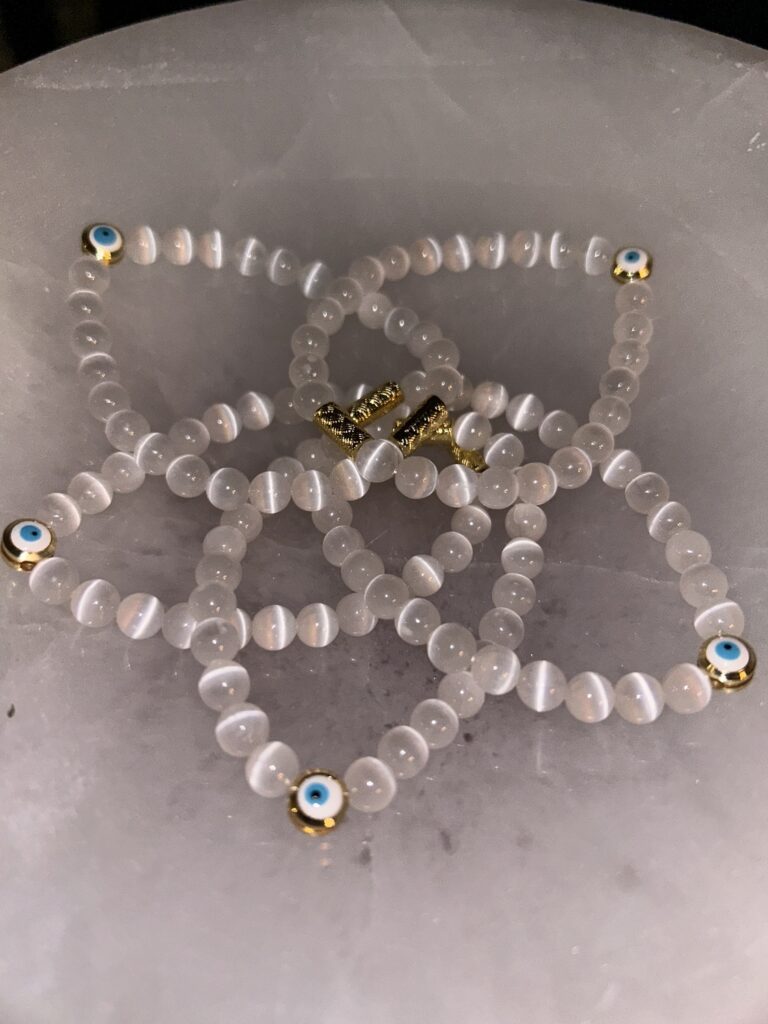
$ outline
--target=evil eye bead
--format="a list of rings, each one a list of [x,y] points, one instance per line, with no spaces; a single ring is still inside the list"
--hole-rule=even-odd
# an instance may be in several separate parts
[[[756,654],[752,647],[741,638],[726,634],[714,637],[704,642],[700,650],[698,662],[699,666],[707,672],[714,687],[724,689],[736,689],[749,683],[753,677],[756,666]]]
[[[90,225],[85,228],[82,234],[82,245],[83,251],[105,264],[117,263],[123,256],[125,249],[123,234],[112,225],[101,223]]]
[[[622,283],[646,279],[651,275],[653,262],[651,254],[643,249],[635,246],[631,246],[619,250],[614,257],[612,272],[614,279]]]
[[[347,791],[342,781],[330,772],[313,770],[305,773],[295,780],[289,791],[289,812],[292,822],[303,832],[310,835],[319,835],[332,830],[340,823],[346,812],[348,801]]]
[[[11,523],[4,529],[0,551],[6,563],[15,570],[29,572],[42,560],[52,556],[55,550],[55,537],[51,529],[42,522],[32,519],[21,519]]]

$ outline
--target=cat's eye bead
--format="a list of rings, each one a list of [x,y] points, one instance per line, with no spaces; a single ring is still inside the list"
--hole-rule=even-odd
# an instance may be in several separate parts
[[[480,619],[478,633],[480,640],[493,643],[511,649],[516,649],[520,644],[524,636],[524,626],[520,615],[512,609],[505,607],[495,607],[485,613]]]
[[[599,469],[601,477],[608,487],[619,489],[625,489],[630,482],[641,474],[642,470],[640,459],[633,451],[625,449],[615,449],[600,465]]]
[[[233,757],[247,757],[258,747],[267,742],[269,733],[269,719],[265,712],[253,704],[246,702],[228,704],[221,712],[215,728],[215,737],[222,750]]]
[[[102,223],[89,225],[83,230],[81,239],[83,251],[100,262],[107,265],[119,262],[123,257],[125,250],[125,243],[122,233],[112,225]]]
[[[84,256],[70,265],[68,273],[69,281],[73,288],[88,290],[102,295],[110,285],[110,273],[107,266],[90,256]]]
[[[446,505],[453,508],[458,508],[472,503],[477,496],[478,480],[478,474],[470,468],[457,464],[452,464],[439,471],[436,491],[438,498]]]
[[[56,538],[52,530],[44,522],[33,519],[19,519],[10,523],[3,532],[0,553],[8,566],[18,571],[30,572],[41,562],[52,557],[56,546]]]
[[[484,448],[484,459],[489,467],[500,466],[511,468],[518,468],[523,461],[524,453],[524,447],[521,441],[512,433],[500,433],[492,436]]]
[[[577,253],[576,248],[570,240],[563,232],[558,231],[552,234],[549,246],[548,257],[550,265],[553,269],[558,270],[566,269],[574,264],[577,258]]]
[[[117,381],[121,378],[116,362],[107,352],[95,352],[80,359],[77,371],[79,377],[85,382],[92,385],[106,381]]]
[[[434,492],[437,485],[438,471],[431,459],[416,455],[403,459],[398,465],[395,472],[395,485],[400,493],[409,498],[416,499],[426,498]]]
[[[197,625],[197,621],[192,614],[187,604],[182,602],[173,606],[165,612],[162,625],[162,633],[165,640],[173,647],[180,650],[189,650],[192,634]]]
[[[210,473],[208,464],[198,456],[189,454],[180,456],[171,462],[166,473],[166,481],[171,492],[178,496],[188,498],[197,496],[205,492]]]
[[[402,570],[402,578],[413,594],[419,597],[428,597],[438,592],[444,583],[444,568],[437,559],[429,555],[415,555],[408,559]]]
[[[728,582],[725,573],[719,568],[708,563],[692,565],[682,573],[680,579],[680,592],[686,602],[696,608],[724,599],[728,591]]]
[[[150,475],[164,476],[176,454],[173,444],[168,436],[162,433],[152,432],[141,437],[137,442],[134,449],[134,456],[140,468]]]
[[[384,573],[372,579],[366,587],[364,592],[366,604],[374,615],[378,618],[388,620],[395,619],[399,612],[410,598],[410,592],[406,583],[399,576]]]
[[[359,284],[364,294],[380,291],[385,279],[385,272],[381,261],[371,256],[365,256],[353,261],[349,268],[348,276]]]
[[[296,623],[297,635],[300,641],[310,648],[322,648],[331,644],[338,634],[339,630],[338,618],[334,609],[323,603],[314,603],[306,606],[297,614]]]
[[[516,653],[508,647],[503,646],[493,643],[488,643],[479,648],[472,661],[471,671],[472,677],[484,692],[495,695],[502,695],[511,691],[516,685],[520,675],[521,668],[519,659]]]
[[[438,697],[454,709],[460,719],[467,719],[473,717],[480,711],[485,701],[485,692],[478,684],[469,671],[456,671],[445,675],[438,685]]]
[[[598,399],[591,405],[589,416],[590,423],[599,424],[607,428],[615,436],[623,432],[629,425],[631,418],[631,407],[624,399],[614,396],[606,396]]]
[[[546,447],[556,450],[571,443],[571,439],[578,426],[577,419],[565,410],[555,410],[545,415],[538,428],[539,439]]]
[[[468,270],[474,260],[474,252],[472,244],[466,236],[461,234],[456,234],[444,242],[442,246],[442,262],[446,269],[452,272],[462,272]]]
[[[182,226],[171,229],[163,234],[161,241],[161,250],[166,260],[174,266],[188,266],[192,261],[195,254],[195,240],[188,228]]]
[[[50,557],[39,562],[33,566],[29,578],[30,590],[35,597],[44,603],[54,605],[66,603],[79,583],[79,574],[75,567],[67,560],[59,557]]]
[[[441,619],[440,613],[432,603],[422,598],[415,598],[406,602],[399,610],[395,618],[395,626],[398,636],[405,642],[414,646],[418,646],[426,644],[434,630],[440,625]],[[370,587],[377,582],[374,580]]]
[[[541,712],[552,710],[560,705],[566,697],[567,689],[566,679],[562,671],[553,663],[545,660],[532,661],[523,667],[516,687],[518,695],[523,703],[534,711]]]
[[[248,478],[240,471],[231,467],[224,467],[211,474],[206,483],[206,493],[209,501],[216,508],[222,511],[232,511],[247,503],[251,489]]]
[[[239,636],[236,628],[232,623],[220,618],[212,618],[200,622],[192,633],[190,649],[193,656],[198,662],[204,665],[209,665],[218,659],[231,660],[237,653],[239,649]]]
[[[676,532],[689,529],[691,524],[691,515],[687,508],[678,502],[670,501],[664,501],[650,510],[647,516],[647,522],[648,530],[652,538],[665,544]]]
[[[75,620],[82,625],[92,628],[100,628],[109,624],[114,621],[120,601],[120,597],[115,587],[105,579],[92,579],[82,583],[72,592],[70,600],[70,607]]]
[[[384,439],[375,439],[365,441],[357,453],[355,461],[361,476],[366,480],[373,483],[380,483],[392,478],[403,461],[403,455],[399,448],[391,441]]]
[[[647,368],[650,358],[650,354],[647,348],[643,343],[635,341],[624,341],[614,345],[610,350],[608,360],[610,368],[626,368],[639,375]]]
[[[683,663],[675,666],[665,675],[662,681],[662,688],[664,692],[665,702],[673,710],[682,714],[688,714],[703,710],[711,700],[712,684],[706,671],[696,665]]]
[[[104,325],[96,321],[84,321],[74,327],[70,346],[74,355],[81,360],[94,354],[107,354],[111,351],[112,343],[110,332]]]
[[[411,333],[419,321],[417,314],[411,309],[407,307],[394,307],[387,315],[384,325],[384,334],[390,342],[399,346],[406,345]]]
[[[231,525],[221,525],[211,529],[206,535],[203,542],[203,555],[222,555],[234,561],[241,561],[245,556],[247,549],[247,542],[245,536],[239,528]]]
[[[384,573],[384,564],[380,557],[372,551],[364,549],[351,552],[344,560],[341,566],[341,577],[346,586],[351,590],[357,592],[362,592],[375,577]]]
[[[225,249],[224,240],[221,232],[215,229],[204,233],[197,241],[197,256],[201,263],[209,269],[217,270],[223,268],[225,261]]]
[[[128,257],[134,264],[145,266],[155,264],[160,250],[160,237],[151,227],[145,225],[134,229],[128,236],[126,247]]]
[[[627,368],[613,368],[606,371],[600,378],[599,387],[601,397],[618,397],[631,404],[639,393],[639,376]]]
[[[410,269],[410,258],[406,249],[395,245],[391,245],[382,250],[378,258],[383,268],[386,279],[390,281],[398,281],[403,279],[408,273]]]
[[[474,552],[471,542],[461,533],[454,531],[449,531],[439,535],[432,544],[431,551],[431,556],[439,562],[445,572],[451,574],[461,572],[471,564]]]
[[[393,800],[397,787],[396,780],[390,768],[379,759],[369,756],[360,758],[351,764],[344,776],[344,781],[349,793],[349,804],[357,810],[367,813],[373,813],[383,810]]]
[[[87,471],[76,474],[69,485],[68,492],[83,513],[89,515],[97,514],[109,507],[113,498],[113,489],[111,485],[101,474]]]
[[[564,489],[574,489],[584,485],[590,479],[592,472],[592,463],[588,454],[580,448],[572,446],[567,446],[555,452],[550,459],[549,464],[556,476],[558,487]]]
[[[467,670],[470,666],[476,650],[476,640],[469,630],[457,623],[449,622],[441,625],[430,636],[427,647],[427,655],[434,667],[441,671],[448,673]]]
[[[336,610],[340,630],[347,635],[358,637],[368,635],[374,628],[378,620],[368,607],[365,601],[364,593],[351,593],[344,596],[337,605]]]
[[[544,554],[540,545],[536,542],[523,537],[518,537],[508,542],[502,550],[501,561],[505,573],[516,573],[532,579],[539,575],[544,565]]]
[[[603,721],[609,716],[614,706],[614,692],[610,680],[596,672],[587,671],[578,674],[569,681],[565,700],[567,708],[577,720],[589,724]]]
[[[536,395],[528,393],[515,395],[509,402],[506,411],[506,417],[509,424],[514,430],[524,432],[536,430],[543,421],[545,412],[543,404]]]
[[[132,639],[146,639],[152,637],[160,631],[163,622],[164,608],[160,601],[153,595],[143,593],[131,594],[122,600],[117,608],[116,619],[118,627],[124,635]]]
[[[607,272],[611,269],[613,248],[610,242],[601,236],[593,236],[587,245],[584,254],[584,269],[588,276],[597,276]]]
[[[401,725],[388,730],[382,737],[378,744],[377,753],[380,760],[387,765],[397,779],[413,778],[426,766],[429,756],[429,747],[424,737],[411,726]]]
[[[483,542],[490,535],[492,527],[491,517],[485,508],[475,505],[467,505],[458,509],[453,513],[450,524],[451,531],[461,534],[467,538],[473,546]]]
[[[236,410],[241,419],[244,428],[253,431],[259,431],[268,427],[274,419],[274,404],[268,396],[259,392],[249,391],[239,398],[236,405]]]
[[[442,337],[442,331],[436,324],[429,322],[419,322],[412,330],[406,343],[409,351],[414,357],[421,358],[429,346]],[[406,383],[410,378],[417,379],[414,375],[423,371],[413,371],[403,379],[403,390],[407,401],[422,400],[427,397],[427,393],[417,392],[409,393]]]
[[[146,474],[138,465],[134,457],[126,452],[116,451],[105,459],[101,468],[101,475],[111,486],[115,493],[131,493],[139,489],[144,482]]]
[[[284,649],[294,640],[297,630],[296,617],[286,608],[279,605],[271,605],[260,610],[254,617],[252,627],[253,638],[257,645],[266,650],[275,651]]]
[[[332,273],[329,267],[321,261],[313,261],[301,267],[298,274],[298,284],[303,295],[309,299],[316,299],[325,295],[332,280]]]
[[[385,295],[379,292],[372,292],[364,295],[360,301],[357,311],[357,315],[361,324],[370,329],[379,329],[383,328],[388,315],[392,308],[391,300]]]
[[[492,599],[495,606],[510,609],[520,615],[525,615],[533,608],[536,602],[536,589],[530,578],[519,573],[506,573],[495,581],[492,590]]]
[[[555,495],[558,485],[558,479],[554,469],[545,463],[530,462],[521,466],[516,471],[519,491],[518,496],[521,502],[537,505],[543,504],[550,500]]]
[[[110,416],[105,425],[105,434],[108,441],[116,450],[124,452],[134,452],[139,441],[145,437],[150,437],[150,425],[147,419],[140,413],[130,409],[126,409],[116,412]]]
[[[531,268],[537,263],[541,255],[542,247],[542,238],[539,232],[522,230],[515,233],[509,241],[509,257],[513,263],[523,268]]]
[[[294,750],[285,743],[278,741],[270,741],[255,748],[248,757],[245,767],[246,780],[251,789],[260,796],[275,798],[287,795],[293,780],[299,772],[299,760]]]
[[[627,485],[625,489],[625,499],[630,508],[637,512],[646,515],[659,504],[669,499],[669,486],[665,479],[658,474],[651,472],[646,472],[634,477]]]
[[[505,235],[499,231],[491,235],[482,236],[477,239],[474,249],[474,255],[479,265],[485,269],[498,269],[503,266],[508,257],[507,240]]]
[[[198,588],[214,583],[221,584],[233,591],[237,589],[242,579],[242,567],[240,563],[229,558],[222,554],[216,555],[204,555],[199,561],[195,571],[195,578]]]
[[[202,416],[202,420],[209,433],[211,441],[218,443],[228,443],[236,439],[242,430],[242,420],[236,409],[225,403],[216,403],[206,409]]]
[[[257,475],[251,483],[248,492],[248,497],[251,504],[262,514],[275,514],[287,507],[291,499],[291,481],[278,472],[268,470]]]
[[[192,592],[188,601],[189,608],[199,622],[213,618],[231,619],[235,612],[237,607],[236,597],[231,589],[221,582],[208,582],[195,588]]]
[[[50,525],[50,527],[58,537],[68,536],[76,532],[82,522],[82,513],[77,503],[70,495],[59,492],[54,492],[45,496],[37,507],[36,516],[42,522]]]
[[[593,465],[602,463],[610,454],[614,447],[614,439],[610,430],[605,426],[591,422],[579,427],[574,433],[571,440],[572,445],[582,450],[587,454]]]
[[[501,466],[494,466],[487,469],[479,475],[478,480],[477,499],[479,503],[489,509],[495,510],[508,508],[516,501],[519,491],[519,482],[515,471],[510,468]]]
[[[517,502],[507,513],[505,519],[505,528],[508,536],[512,539],[522,537],[537,541],[545,534],[547,526],[547,520],[546,513],[537,505],[526,502]]]
[[[253,277],[263,272],[266,265],[268,253],[262,242],[253,236],[249,236],[236,242],[232,250],[232,261],[238,272],[244,277]]]
[[[664,704],[664,692],[658,680],[651,676],[640,672],[631,672],[620,678],[615,685],[615,708],[618,714],[627,721],[637,725],[648,724],[656,720],[662,712]]]
[[[696,531],[690,530],[682,530],[673,534],[666,543],[665,554],[668,563],[677,573],[682,573],[694,565],[709,563],[712,553],[710,544],[704,536]]]
[[[647,315],[653,311],[653,293],[651,288],[647,283],[640,281],[627,284],[617,291],[615,299],[616,310],[620,313],[635,311],[643,312]]]
[[[509,403],[509,397],[507,389],[502,383],[487,381],[475,386],[472,393],[471,402],[472,409],[477,413],[490,420],[503,415]]]
[[[697,609],[694,619],[694,627],[699,636],[705,639],[712,636],[723,633],[733,636],[741,636],[745,628],[745,618],[743,610],[736,602],[729,600],[724,600],[707,604]]]
[[[418,275],[423,276],[434,274],[442,266],[442,247],[433,237],[425,237],[416,241],[409,247],[408,252],[410,258],[411,270]]]
[[[449,745],[457,736],[460,724],[458,716],[453,708],[443,700],[431,698],[419,703],[414,709],[410,718],[410,725],[424,737],[430,749],[441,749]]]

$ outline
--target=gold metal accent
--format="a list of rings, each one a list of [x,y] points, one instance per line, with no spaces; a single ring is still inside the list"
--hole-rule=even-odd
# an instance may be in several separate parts
[[[115,231],[121,243],[119,247],[113,250],[100,245],[91,238],[92,230],[102,225],[98,223],[87,225],[84,229],[81,236],[81,245],[83,252],[106,264],[116,264],[122,259],[125,251],[124,237],[121,231],[113,225],[103,222],[103,226],[109,227]]]
[[[406,457],[412,454],[423,444],[438,444],[448,447],[455,462],[479,472],[488,468],[481,452],[463,448],[455,442],[450,415],[446,406],[439,398],[433,396],[420,406],[409,419],[396,421],[392,438]]]
[[[704,670],[708,675],[714,688],[729,691],[737,690],[748,684],[753,678],[757,663],[756,653],[750,644],[741,637],[737,637],[726,634],[720,634],[704,641],[700,648],[698,658],[698,666]],[[745,646],[749,655],[747,663],[742,669],[726,672],[719,666],[714,665],[708,658],[707,649],[714,640],[733,640]]]
[[[359,426],[372,422],[393,410],[404,401],[404,395],[399,385],[395,382],[387,382],[380,387],[373,390],[359,399],[350,406],[346,413],[353,422]]]
[[[364,442],[371,439],[370,435],[355,423],[343,409],[332,402],[318,408],[313,417],[313,421],[317,427],[339,446],[348,456],[352,456],[357,452]]]
[[[636,271],[629,271],[619,266],[618,261],[618,254],[630,246],[618,250],[614,256],[611,274],[614,280],[622,284],[640,280],[644,280],[651,276],[653,265],[653,258],[648,250],[641,250],[647,254],[647,263]]]
[[[348,792],[342,780],[332,773],[321,769],[314,769],[305,772],[293,781],[289,790],[289,816],[291,821],[299,830],[308,835],[322,835],[336,828],[344,818],[348,807]],[[300,786],[305,780],[314,775],[319,775],[332,780],[340,786],[343,794],[343,804],[335,816],[322,819],[316,819],[309,816],[298,806],[298,794]]]
[[[0,548],[0,553],[3,559],[9,567],[17,571],[30,572],[40,562],[54,555],[56,544],[56,538],[52,529],[46,524],[34,519],[19,519],[8,524],[3,533]],[[18,547],[11,538],[12,532],[15,527],[23,522],[31,522],[38,525],[49,533],[51,538],[50,542],[46,548],[37,552],[24,550]]]

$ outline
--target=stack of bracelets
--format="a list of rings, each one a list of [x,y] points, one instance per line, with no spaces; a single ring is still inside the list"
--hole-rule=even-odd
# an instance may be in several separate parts
[[[710,542],[692,528],[689,509],[672,499],[666,479],[643,468],[635,452],[615,446],[615,438],[627,428],[653,336],[650,253],[634,245],[617,251],[599,236],[577,251],[560,231],[546,241],[535,230],[470,239],[458,234],[442,244],[430,237],[353,261],[346,276],[335,279],[322,261],[303,264],[289,249],[268,250],[253,236],[228,249],[217,230],[196,238],[183,227],[160,236],[143,226],[126,237],[112,225],[96,223],[82,232],[83,255],[69,268],[68,312],[75,320],[71,344],[88,391],[88,407],[114,449],[97,472],[78,472],[65,492],[44,496],[34,518],[14,520],[3,532],[2,553],[8,566],[28,573],[32,594],[47,604],[68,604],[78,624],[96,629],[115,622],[125,636],[139,641],[158,634],[202,664],[199,695],[218,715],[214,736],[224,753],[245,759],[245,777],[253,792],[286,800],[291,820],[308,835],[335,829],[348,809],[379,812],[393,800],[398,784],[424,770],[432,751],[448,746],[457,735],[460,721],[478,714],[487,696],[513,692],[534,711],[545,712],[565,703],[574,717],[585,724],[602,721],[614,710],[631,724],[651,723],[666,706],[682,714],[704,709],[714,689],[735,690],[752,679],[757,657],[743,636],[744,612],[729,598],[726,574],[711,563]],[[264,274],[275,286],[297,284],[309,303],[305,321],[291,335],[290,385],[273,396],[248,391],[234,406],[221,402],[173,424],[167,434],[155,432],[122,386],[102,313],[113,267],[123,256],[147,266],[162,257],[179,266],[197,259],[214,272],[232,264],[244,278]],[[524,637],[524,617],[536,603],[535,579],[544,567],[545,504],[559,491],[580,488],[596,470],[609,488],[623,489],[628,507],[646,517],[650,537],[663,544],[701,641],[695,660],[673,666],[661,680],[636,670],[613,682],[594,671],[570,677],[549,660],[521,663],[515,652]],[[509,263],[528,269],[544,259],[555,272],[579,262],[587,274],[617,281],[614,341],[586,424],[561,408],[548,412],[535,394],[510,394],[502,381],[472,385],[459,370],[459,348],[435,324],[392,302],[382,288],[407,276],[464,271],[474,264],[497,272]],[[343,774],[304,768],[293,748],[271,737],[268,715],[250,700],[251,678],[236,656],[251,640],[265,651],[279,651],[296,641],[314,649],[330,645],[340,632],[357,638],[369,634],[381,619],[407,644],[423,648],[430,663],[442,676],[435,696],[416,705],[408,722],[387,730],[374,755],[360,756]],[[122,596],[106,578],[81,581],[76,566],[55,554],[58,540],[76,533],[84,518],[107,510],[116,494],[138,490],[147,475],[164,476],[172,493],[185,499],[205,495],[222,519],[204,538],[189,600],[167,609],[148,592]],[[349,591],[335,607],[311,602],[297,612],[273,603],[251,616],[238,606],[237,593],[248,544],[258,540],[265,516],[275,516],[292,503],[309,514],[322,537],[322,551]],[[389,480],[403,496],[418,501],[434,495],[453,511],[448,532],[438,533],[428,553],[413,555],[392,575],[353,524],[353,503]],[[372,390],[364,384],[345,393],[329,379],[329,343],[349,315],[409,351],[421,367]],[[508,539],[500,554],[502,573],[492,584],[490,605],[473,630],[456,622],[443,622],[431,598],[449,574],[464,571],[490,532],[495,511],[503,512]],[[294,457],[278,457],[251,481],[238,468],[211,469],[203,456],[211,443],[227,444],[240,434],[303,421],[316,424],[318,437],[298,443]],[[552,454],[548,462],[526,462],[520,434],[534,431]],[[441,469],[420,450],[439,445],[451,461]]]

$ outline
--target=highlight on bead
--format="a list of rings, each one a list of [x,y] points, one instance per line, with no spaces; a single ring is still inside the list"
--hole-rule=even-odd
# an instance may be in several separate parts
[[[112,225],[104,223],[90,224],[82,231],[82,250],[105,264],[111,264],[119,262],[123,257],[125,250],[124,238],[121,232]]]
[[[344,818],[348,804],[348,794],[343,782],[332,773],[315,768],[300,775],[292,784],[289,791],[289,815],[291,820],[298,829],[308,835],[320,835],[333,830]]]
[[[10,567],[18,571],[30,572],[41,560],[52,556],[55,551],[56,542],[54,532],[45,524],[35,519],[19,519],[10,523],[3,532],[1,549],[2,557]]]
[[[621,283],[627,283],[633,281],[646,279],[651,275],[653,264],[652,256],[648,251],[636,246],[629,246],[618,251],[614,257],[612,272],[613,278]]]
[[[751,645],[741,638],[726,634],[721,634],[705,641],[700,648],[698,666],[706,671],[715,688],[732,690],[747,685],[753,678],[757,661],[756,654]]]

